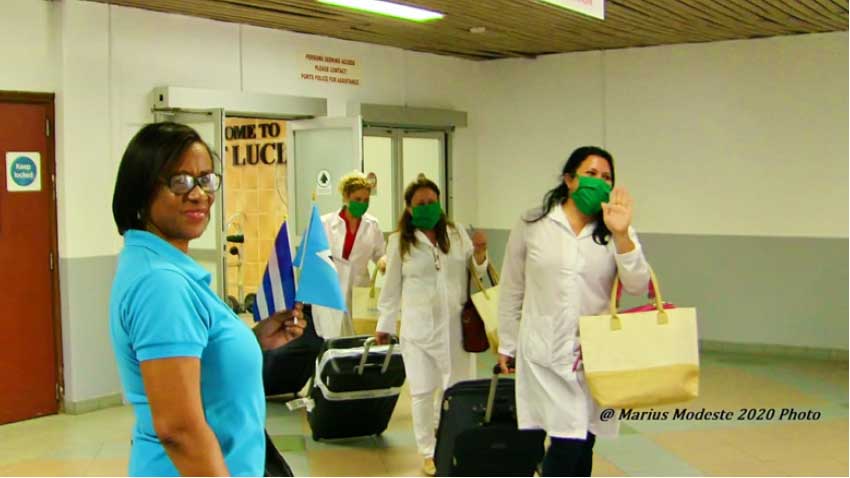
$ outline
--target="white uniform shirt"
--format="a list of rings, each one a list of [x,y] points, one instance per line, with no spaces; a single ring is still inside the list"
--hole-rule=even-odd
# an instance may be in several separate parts
[[[368,266],[369,260],[376,262],[385,254],[385,244],[384,237],[376,218],[368,214],[363,215],[348,259],[342,258],[346,234],[346,222],[337,211],[321,216],[329,242],[332,257],[339,279],[349,313],[344,315],[341,311],[317,306],[313,308],[314,319],[318,335],[327,338],[332,338],[353,333],[353,325],[349,323],[352,300],[352,291],[354,287],[365,287],[370,285]]]
[[[544,428],[550,435],[565,438],[584,438],[588,431],[604,435],[616,434],[616,421],[600,422],[598,409],[590,396],[579,360],[579,317],[583,315],[598,315],[608,310],[612,285],[618,271],[626,292],[637,295],[646,292],[649,279],[649,269],[636,235],[630,227],[629,234],[636,247],[628,253],[618,255],[612,238],[605,247],[594,242],[592,235],[596,222],[589,224],[576,236],[562,208],[556,206],[543,219],[530,224],[520,220],[510,234],[501,275],[499,313],[500,353],[517,357],[517,409],[520,428]],[[524,217],[536,217],[532,211]]]
[[[415,232],[417,242],[402,259],[399,248],[399,233],[394,233],[388,238],[386,279],[378,303],[380,316],[377,326],[378,332],[395,333],[395,319],[401,315],[400,335],[411,394],[423,393],[438,387],[445,388],[458,380],[470,378],[471,356],[462,349],[460,316],[468,295],[467,267],[473,255],[473,245],[465,230],[459,227],[449,229],[450,250],[446,255],[419,230]],[[472,261],[479,276],[486,271],[488,262],[479,265]],[[434,363],[439,370],[428,369]]]

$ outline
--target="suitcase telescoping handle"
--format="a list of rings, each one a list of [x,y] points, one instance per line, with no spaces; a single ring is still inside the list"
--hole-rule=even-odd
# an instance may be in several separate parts
[[[376,340],[375,337],[370,337],[364,341],[364,350],[361,357],[360,362],[356,370],[358,375],[362,375],[364,372],[366,363],[368,358],[368,354],[372,346],[376,344]],[[392,358],[392,354],[394,347],[397,342],[397,338],[394,336],[390,337],[389,347],[387,351],[386,356],[381,369],[382,374],[386,372]]]
[[[489,424],[492,418],[493,411],[498,383],[499,374],[501,373],[501,366],[497,363],[493,369],[493,374],[491,380],[485,412],[484,424]],[[509,363],[509,368],[513,368],[513,358]]]

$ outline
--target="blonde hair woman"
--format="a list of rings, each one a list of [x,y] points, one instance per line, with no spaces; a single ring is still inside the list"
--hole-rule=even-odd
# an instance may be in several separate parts
[[[331,253],[340,281],[341,288],[346,297],[347,313],[317,306],[312,307],[317,334],[327,339],[355,334],[351,314],[352,288],[367,286],[371,283],[367,265],[371,259],[383,273],[386,263],[384,259],[385,245],[383,234],[376,218],[367,213],[372,185],[360,171],[353,171],[342,178],[339,183],[339,190],[343,204],[339,210],[321,217],[328,237]]]

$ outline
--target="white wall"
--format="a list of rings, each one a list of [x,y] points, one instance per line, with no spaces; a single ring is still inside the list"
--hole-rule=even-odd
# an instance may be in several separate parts
[[[470,119],[478,131],[478,225],[487,228],[511,228],[524,210],[538,205],[544,193],[558,184],[561,169],[568,155],[576,146],[601,143],[603,138],[603,114],[601,106],[603,97],[601,61],[600,52],[540,57],[536,60],[506,60],[482,64],[479,98],[479,105]]]
[[[670,46],[551,56],[535,60],[513,60],[482,64],[481,104],[472,120],[479,134],[479,221],[488,227],[509,228],[523,209],[537,205],[545,192],[553,186],[568,155],[577,146],[589,144],[605,145],[615,157],[618,183],[629,188],[636,200],[636,225],[644,232],[688,234],[847,237],[848,219],[848,37],[846,32],[754,40]],[[503,172],[522,166],[522,182]],[[510,189],[511,195],[494,193]]]
[[[606,53],[605,141],[619,160],[618,175],[631,187],[640,204],[640,226],[644,231],[686,234],[824,237],[848,237],[848,37],[846,33],[828,34],[615,51]]]
[[[62,2],[54,4],[62,39],[57,47],[56,148],[60,258],[71,258],[113,254],[117,245],[117,234],[111,213],[111,202],[116,164],[111,156],[112,131],[111,127],[113,86],[110,81],[109,57],[110,49],[108,24],[109,11],[107,6],[91,2]]]
[[[57,83],[55,63],[56,31],[52,28],[54,20],[54,7],[47,1],[4,0],[0,9],[0,60],[0,87],[5,90],[16,90],[34,92],[54,92]]]

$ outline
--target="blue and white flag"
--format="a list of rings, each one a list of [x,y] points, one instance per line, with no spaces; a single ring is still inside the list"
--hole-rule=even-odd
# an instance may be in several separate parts
[[[279,311],[294,309],[296,290],[286,221],[284,221],[277,236],[266,267],[261,286],[258,291],[255,304],[252,311],[256,322],[266,318]]]
[[[327,237],[316,205],[314,204],[312,210],[310,221],[296,254],[295,263],[301,270],[296,299],[299,302],[323,306],[334,309],[346,311],[346,307],[337,272],[333,263]]]

